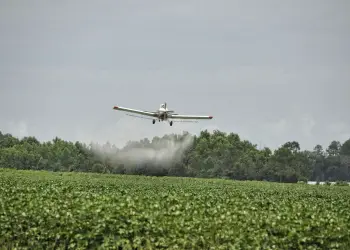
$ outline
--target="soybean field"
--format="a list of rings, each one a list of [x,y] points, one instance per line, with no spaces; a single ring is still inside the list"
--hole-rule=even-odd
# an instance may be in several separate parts
[[[0,169],[0,246],[5,249],[9,248],[26,249],[175,249],[350,249],[350,187],[297,184],[287,184],[267,182],[171,177],[153,177],[130,175],[115,175],[86,173],[33,171]]]

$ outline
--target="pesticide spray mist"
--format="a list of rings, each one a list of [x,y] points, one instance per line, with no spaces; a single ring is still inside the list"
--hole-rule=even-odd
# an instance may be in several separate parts
[[[137,163],[143,162],[148,163],[150,162],[165,165],[169,162],[176,160],[181,160],[181,158],[186,149],[190,146],[194,139],[190,136],[185,137],[180,140],[176,140],[176,138],[172,137],[168,139],[162,139],[165,140],[158,143],[154,143],[142,148],[130,148],[119,152],[118,157],[122,162]]]
[[[161,138],[157,138],[150,142],[147,141],[133,142],[128,143],[124,148],[113,150],[109,147],[100,146],[92,148],[93,152],[102,159],[107,159],[116,168],[122,166],[125,170],[124,172],[128,173],[134,172],[134,170],[140,167],[146,167],[152,173],[151,169],[167,169],[177,163],[181,162],[187,149],[192,145],[194,138],[191,134],[184,134],[182,135],[166,135]]]

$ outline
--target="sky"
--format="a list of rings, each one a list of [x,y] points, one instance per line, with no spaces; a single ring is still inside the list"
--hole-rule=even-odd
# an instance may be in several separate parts
[[[40,140],[47,141],[57,136],[66,140],[87,142],[94,141],[102,143],[109,142],[121,147],[128,141],[186,131],[196,135],[204,129],[236,133],[243,139],[249,140],[261,147],[276,148],[288,141],[297,140],[303,149],[312,149],[317,143],[327,147],[332,140],[344,141],[350,138],[350,2],[346,0],[285,0],[251,0],[247,1],[223,0],[133,1],[102,0],[68,1],[33,1],[1,0],[0,8],[0,131],[20,137],[35,136]],[[171,128],[167,122],[153,125],[152,121],[131,117],[112,109],[114,105],[144,110],[157,110],[162,102],[167,102],[168,108],[182,114],[214,115],[213,120],[204,120],[197,123],[175,123]]]

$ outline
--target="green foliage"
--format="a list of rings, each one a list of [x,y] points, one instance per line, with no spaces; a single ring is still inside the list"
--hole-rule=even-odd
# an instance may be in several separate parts
[[[69,249],[116,248],[120,245],[124,249],[210,249],[346,249],[350,242],[350,216],[349,203],[350,193],[348,187],[335,187],[271,183],[265,182],[163,177],[143,177],[139,176],[77,173],[57,173],[40,171],[12,170],[2,169],[0,173],[0,245],[9,248],[29,247],[33,249],[41,249],[64,248]]]
[[[342,143],[333,140],[325,150],[320,145],[316,145],[313,151],[302,150],[298,142],[294,141],[286,142],[280,147],[273,151],[267,148],[258,149],[256,145],[246,140],[241,139],[239,135],[232,133],[227,133],[216,130],[212,134],[205,130],[197,137],[186,132],[181,135],[166,135],[161,138],[156,136],[151,140],[146,138],[139,141],[130,141],[123,148],[119,149],[108,142],[103,145],[92,143],[88,145],[78,142],[66,141],[56,137],[52,141],[40,142],[34,137],[16,138],[9,134],[0,134],[0,167],[23,169],[75,172],[85,172],[144,175],[157,176],[170,176],[235,179],[240,180],[265,180],[277,182],[294,182],[311,180],[322,181],[350,181],[350,139]]]

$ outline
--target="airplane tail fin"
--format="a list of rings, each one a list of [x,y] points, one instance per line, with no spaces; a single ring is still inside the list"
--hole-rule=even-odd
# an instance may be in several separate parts
[[[164,108],[166,111],[167,107],[167,103],[165,102],[161,104],[160,103],[160,108]]]

